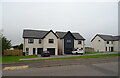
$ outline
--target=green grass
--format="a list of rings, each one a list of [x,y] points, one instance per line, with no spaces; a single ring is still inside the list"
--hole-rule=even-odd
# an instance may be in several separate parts
[[[4,63],[9,63],[22,62],[27,62],[40,61],[54,60],[60,60],[73,59],[80,59],[84,58],[82,59],[95,58],[100,58],[109,57],[120,56],[120,54],[104,54],[100,55],[94,55],[80,56],[68,57],[54,58],[45,59],[31,60],[24,60],[20,61],[19,59],[26,58],[33,58],[38,56],[3,56],[3,60],[2,58],[3,62]]]
[[[9,63],[20,62],[22,62],[18,60],[20,59],[29,58],[34,58],[39,56],[36,55],[32,55],[28,56],[2,56],[2,63]]]
[[[101,53],[105,53],[103,52],[87,52],[84,54],[92,54]]]

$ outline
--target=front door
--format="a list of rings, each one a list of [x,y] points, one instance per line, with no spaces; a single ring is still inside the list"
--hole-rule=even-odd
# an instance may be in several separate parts
[[[34,47],[33,49],[33,55],[35,55],[35,53],[36,49]]]
[[[43,52],[43,48],[37,48],[37,54],[41,54]]]
[[[113,46],[112,48],[111,46],[111,52],[115,51],[114,50]]]

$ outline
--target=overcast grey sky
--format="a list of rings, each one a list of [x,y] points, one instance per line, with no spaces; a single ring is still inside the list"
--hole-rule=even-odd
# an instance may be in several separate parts
[[[63,2],[65,1],[59,2],[51,2],[47,1],[45,2],[6,2],[2,3],[2,24],[4,32],[2,33],[10,40],[12,40],[12,43],[13,45],[22,43],[23,42],[22,35],[23,29],[33,29],[48,30],[52,29],[54,31],[64,31],[79,32],[86,40],[86,46],[90,46],[90,41],[97,33],[102,34],[114,35],[118,35],[118,3],[116,2],[86,2],[88,1],[84,2]]]

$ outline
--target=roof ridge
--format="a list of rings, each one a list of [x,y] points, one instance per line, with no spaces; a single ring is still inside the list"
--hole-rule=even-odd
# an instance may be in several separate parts
[[[50,32],[46,30],[37,30],[33,29],[35,30],[31,29],[24,29],[24,31],[39,31]]]

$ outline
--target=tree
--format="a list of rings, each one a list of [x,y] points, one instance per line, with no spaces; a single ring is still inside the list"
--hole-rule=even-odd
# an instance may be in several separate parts
[[[7,38],[3,36],[2,39],[2,52],[3,54],[4,50],[12,48],[11,47],[11,40],[7,40]]]
[[[21,43],[22,44],[13,46],[14,49],[23,49],[23,44]]]
[[[18,47],[18,49],[23,49],[23,44],[21,43]]]

